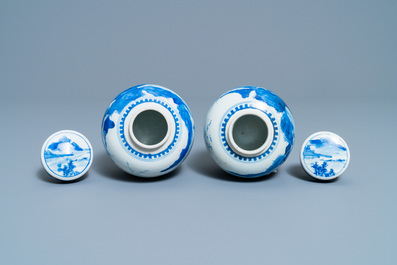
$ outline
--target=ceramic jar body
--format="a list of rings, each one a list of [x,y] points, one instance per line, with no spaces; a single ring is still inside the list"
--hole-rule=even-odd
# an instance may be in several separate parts
[[[206,144],[210,153],[213,158],[221,168],[231,174],[242,177],[250,178],[263,176],[273,172],[286,160],[293,146],[295,131],[293,118],[291,112],[283,101],[276,95],[270,91],[263,88],[246,86],[234,89],[222,95],[212,106],[207,115],[204,131]]]
[[[130,174],[143,177],[153,177],[162,175],[171,171],[180,165],[184,160],[190,151],[194,137],[194,123],[190,110],[182,99],[174,92],[166,88],[154,85],[141,85],[129,89],[123,92],[115,98],[106,111],[103,119],[102,128],[102,136],[104,145],[109,156],[120,168]]]

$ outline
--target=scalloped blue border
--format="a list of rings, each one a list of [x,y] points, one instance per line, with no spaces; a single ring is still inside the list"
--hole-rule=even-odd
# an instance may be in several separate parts
[[[178,140],[180,132],[179,120],[173,109],[163,101],[155,99],[142,99],[129,106],[122,116],[120,122],[119,132],[119,136],[125,148],[133,155],[140,158],[145,159],[156,159],[161,157],[169,153],[174,146]],[[166,108],[172,115],[174,119],[175,123],[175,132],[173,141],[169,145],[166,149],[161,152],[154,154],[147,154],[139,152],[131,147],[125,138],[124,129],[125,120],[128,115],[133,108],[143,103],[147,103],[151,102],[159,104]]]
[[[221,127],[221,140],[222,144],[229,154],[241,161],[248,161],[248,162],[260,160],[264,158],[272,152],[277,142],[279,133],[278,131],[279,129],[275,119],[271,113],[263,110],[258,109],[252,106],[255,104],[246,103],[237,106],[229,111],[225,116],[226,118],[223,119]],[[244,109],[254,109],[259,110],[266,114],[272,122],[274,131],[273,140],[271,144],[267,150],[259,156],[251,157],[245,157],[238,154],[233,151],[230,147],[226,139],[226,128],[227,124],[230,119],[237,111],[240,111]]]

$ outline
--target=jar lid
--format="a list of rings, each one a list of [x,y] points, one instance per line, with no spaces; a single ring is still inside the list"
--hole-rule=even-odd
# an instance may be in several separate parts
[[[315,133],[308,137],[303,144],[300,155],[301,164],[305,171],[311,176],[317,179],[324,180],[330,180],[338,177],[347,169],[350,159],[350,154],[349,149],[345,141],[337,134],[324,131]]]
[[[91,144],[85,136],[78,132],[70,130],[62,130],[51,135],[44,143],[41,150],[41,159],[43,167],[48,173],[48,174],[57,179],[64,181],[70,181],[75,180],[83,176],[89,169],[92,163],[93,157],[93,153]]]

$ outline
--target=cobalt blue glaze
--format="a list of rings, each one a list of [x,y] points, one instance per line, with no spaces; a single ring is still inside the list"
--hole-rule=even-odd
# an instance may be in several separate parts
[[[315,178],[323,180],[329,180],[339,177],[346,169],[350,160],[350,153],[346,142],[339,136],[330,132],[319,132],[308,137],[302,146],[300,157],[301,159],[301,163],[305,171],[310,175]]]
[[[93,156],[92,148],[87,138],[86,138],[81,134],[75,131],[68,130],[64,130],[53,134],[47,139],[43,145],[41,153],[41,158],[44,169],[52,176],[63,181],[69,181],[77,179],[83,176],[88,170],[91,165]]]
[[[252,86],[244,86],[232,90],[222,95],[212,106],[207,115],[204,133],[207,148],[209,152],[220,167],[231,174],[241,177],[252,178],[263,176],[274,172],[288,157],[294,144],[295,130],[293,118],[289,109],[282,99],[272,92],[264,88]],[[266,124],[267,132],[256,133],[263,125],[243,123],[244,117],[251,117],[256,116],[260,124]],[[238,143],[239,139],[243,139],[243,141],[259,141],[253,146],[260,146],[256,149],[244,149],[245,147]],[[236,121],[242,121],[240,127],[235,127]],[[259,135],[256,140],[248,135]]]
[[[102,124],[102,136],[103,142],[108,154],[115,163],[126,172],[137,176],[148,177],[153,177],[165,174],[171,171],[180,165],[188,155],[192,146],[194,137],[194,123],[190,110],[184,101],[174,92],[166,88],[155,85],[139,85],[126,90],[118,95],[109,106],[105,113]],[[147,110],[158,111],[167,122],[167,134],[159,146],[147,146],[136,137],[131,129],[137,115]]]

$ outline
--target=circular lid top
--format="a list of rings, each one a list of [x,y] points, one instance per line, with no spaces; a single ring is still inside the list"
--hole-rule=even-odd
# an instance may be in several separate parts
[[[349,163],[350,157],[349,149],[345,141],[337,134],[330,132],[317,132],[308,137],[303,144],[300,155],[301,165],[308,174],[317,179],[326,180],[330,180],[338,177],[345,171]]]
[[[77,179],[83,176],[88,170],[91,165],[93,157],[93,153],[91,144],[85,136],[78,132],[70,130],[62,130],[51,135],[43,144],[41,152],[41,160],[44,168],[51,176],[63,181],[69,181]]]

